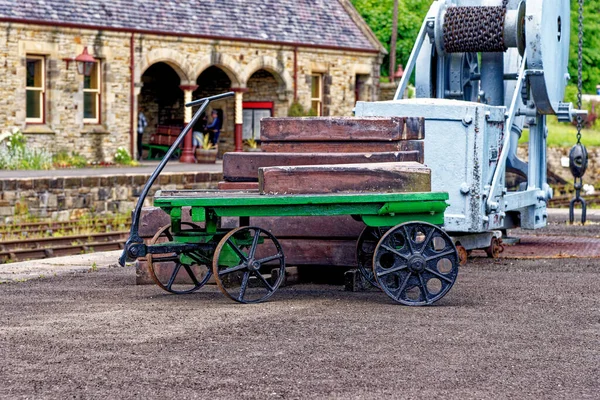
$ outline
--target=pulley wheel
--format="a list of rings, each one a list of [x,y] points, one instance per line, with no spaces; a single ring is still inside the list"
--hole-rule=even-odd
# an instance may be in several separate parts
[[[588,154],[587,150],[583,144],[579,143],[575,144],[570,151],[569,158],[569,164],[570,170],[574,178],[579,178],[583,177],[587,169],[588,163]]]
[[[277,240],[270,232],[258,227],[241,227],[231,231],[224,236],[217,246],[213,259],[213,272],[220,291],[233,300],[242,303],[258,303],[266,300],[272,296],[282,283],[285,276],[285,267],[284,256],[281,246]],[[273,282],[271,278],[271,272],[274,268],[278,270],[277,279]]]
[[[212,273],[210,267],[211,261],[208,254],[198,251],[188,251],[180,254],[172,252],[166,252],[163,254],[147,254],[147,260],[150,276],[157,285],[168,292],[176,294],[185,294],[195,292],[205,285],[210,278]],[[166,242],[173,242],[173,237],[170,231],[170,224],[160,228],[148,245],[154,245]]]
[[[382,290],[395,301],[405,305],[416,306],[432,304],[443,297],[453,285],[457,277],[459,264],[459,255],[450,237],[440,228],[434,225],[422,222],[409,222],[397,226],[388,231],[381,239],[376,247],[373,263],[374,275]]]
[[[456,53],[448,55],[448,70],[446,98],[475,102],[477,101],[479,94],[479,81],[471,79],[477,74],[479,74],[479,66],[477,53]]]
[[[526,44],[527,66],[532,72],[529,76],[533,97],[536,106],[541,114],[556,114],[559,110],[559,103],[563,101],[566,86],[568,82],[568,70],[570,35],[570,2],[566,0],[528,0],[526,4],[525,29],[526,35]]]

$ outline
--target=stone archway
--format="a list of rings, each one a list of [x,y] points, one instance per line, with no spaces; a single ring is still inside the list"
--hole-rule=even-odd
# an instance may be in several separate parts
[[[151,66],[160,62],[167,64],[176,72],[180,79],[180,83],[184,84],[190,80],[190,73],[193,69],[191,64],[182,53],[173,50],[171,49],[161,48],[159,49],[154,49],[143,55],[136,67],[136,82],[140,82],[142,76]]]
[[[142,143],[148,144],[149,139],[156,131],[158,126],[168,126],[177,129],[183,126],[184,120],[184,107],[183,103],[184,99],[183,92],[180,87],[181,81],[181,77],[177,70],[171,67],[171,65],[164,62],[157,62],[146,69],[140,78],[141,83],[141,87],[138,99],[139,110],[143,110],[145,116],[148,124],[144,132]]]
[[[231,56],[225,54],[213,52],[213,53],[204,56],[196,62],[194,67],[190,76],[195,77],[199,77],[208,69],[212,67],[217,67],[225,73],[231,82],[231,87],[240,87],[243,81],[241,79],[242,69],[238,62]]]
[[[293,92],[293,80],[289,73],[282,64],[272,57],[267,56],[263,56],[254,59],[245,67],[241,76],[243,85],[246,85],[250,79],[257,71],[262,70],[270,72],[277,81],[279,85],[278,90],[278,94],[283,95],[280,97],[286,97],[287,94]]]

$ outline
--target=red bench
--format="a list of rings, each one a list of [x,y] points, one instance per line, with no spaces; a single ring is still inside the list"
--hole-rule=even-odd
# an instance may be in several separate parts
[[[155,159],[161,159],[175,141],[183,129],[183,126],[175,126],[157,125],[156,130],[150,137],[147,144],[142,145],[148,150],[148,159],[152,160]],[[180,149],[177,149],[175,153],[178,157],[180,153]]]

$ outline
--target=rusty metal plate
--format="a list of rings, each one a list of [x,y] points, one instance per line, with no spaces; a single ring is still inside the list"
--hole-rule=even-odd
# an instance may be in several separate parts
[[[505,249],[500,256],[502,258],[537,258],[541,259],[546,258],[600,258],[600,238],[584,237],[544,236],[520,236],[520,243],[513,245],[505,245]]]

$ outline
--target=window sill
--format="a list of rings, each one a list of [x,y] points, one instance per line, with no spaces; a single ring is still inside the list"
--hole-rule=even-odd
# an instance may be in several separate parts
[[[44,124],[32,124],[30,125],[26,125],[22,132],[26,134],[55,134],[54,130],[52,129],[48,126]]]
[[[82,134],[97,134],[101,135],[106,134],[110,134],[110,133],[105,126],[96,124],[90,124],[88,125],[84,125],[83,129]]]

